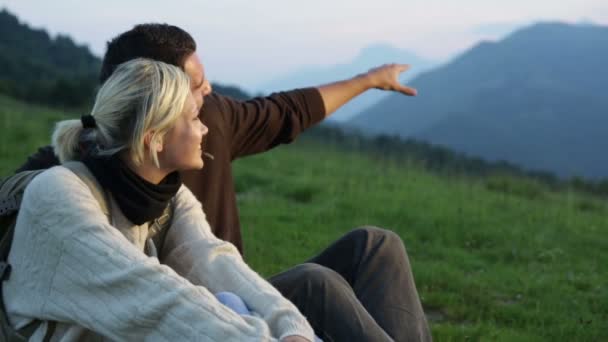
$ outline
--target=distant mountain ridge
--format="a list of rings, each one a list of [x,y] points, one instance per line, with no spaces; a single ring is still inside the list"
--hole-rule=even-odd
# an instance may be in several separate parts
[[[347,63],[323,66],[309,66],[261,84],[256,87],[257,90],[267,93],[300,87],[315,86],[326,83],[349,78],[375,67],[387,63],[402,63],[409,64],[413,67],[403,75],[401,82],[407,82],[418,74],[435,66],[437,62],[421,57],[410,51],[396,48],[387,44],[378,43],[364,47],[353,60]],[[376,90],[372,90],[358,97],[343,107],[331,117],[340,121],[348,119],[385,97],[387,93]]]
[[[608,177],[608,159],[600,157],[608,146],[608,136],[604,133],[608,123],[608,70],[604,67],[608,56],[608,27],[588,25],[571,25],[559,23],[540,23],[519,30],[497,43],[484,42],[465,52],[446,65],[419,76],[410,83],[421,92],[415,99],[392,95],[353,119],[348,123],[371,134],[395,134],[422,139],[490,160],[507,160],[530,168],[548,170],[563,176],[579,175],[593,178]]]

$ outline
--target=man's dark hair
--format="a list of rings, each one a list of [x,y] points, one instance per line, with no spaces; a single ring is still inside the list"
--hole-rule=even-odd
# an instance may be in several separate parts
[[[189,55],[196,51],[196,44],[191,35],[179,27],[166,24],[154,24],[141,24],[136,26],[132,29],[121,34],[107,43],[107,49],[103,59],[100,75],[100,80],[102,83],[106,81],[114,71],[118,65],[136,58],[147,58],[160,61],[180,67],[183,69],[185,60]]]

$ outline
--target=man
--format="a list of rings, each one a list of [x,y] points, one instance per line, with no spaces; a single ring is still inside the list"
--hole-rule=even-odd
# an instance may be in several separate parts
[[[241,102],[213,93],[202,64],[196,52],[196,44],[189,34],[177,27],[163,24],[139,25],[110,41],[102,65],[100,80],[105,81],[119,64],[138,57],[151,58],[181,67],[191,77],[191,88],[201,109],[199,117],[210,130],[202,149],[214,156],[202,170],[182,174],[184,182],[202,203],[209,222],[218,237],[234,244],[242,252],[242,243],[231,164],[237,158],[266,151],[278,145],[293,141],[300,132],[322,120],[352,98],[371,88],[397,91],[407,95],[416,95],[416,90],[399,84],[397,77],[408,66],[393,64],[379,67],[350,79],[313,88],[299,89]],[[431,340],[430,333],[417,292],[406,252],[400,238],[392,232],[371,227],[353,230],[310,261],[271,278],[270,282],[295,304],[308,319],[317,334],[326,341]],[[59,163],[48,145],[31,158],[20,170],[44,168]]]

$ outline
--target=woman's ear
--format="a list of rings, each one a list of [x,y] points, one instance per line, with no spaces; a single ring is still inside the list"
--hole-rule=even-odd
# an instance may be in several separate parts
[[[157,135],[156,135],[154,131],[148,131],[144,136],[144,145],[147,151],[148,150],[154,150],[158,153],[162,152],[163,148],[163,145],[162,138]]]

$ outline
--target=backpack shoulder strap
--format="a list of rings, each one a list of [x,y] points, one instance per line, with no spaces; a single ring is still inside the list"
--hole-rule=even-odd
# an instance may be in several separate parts
[[[157,255],[160,260],[164,245],[165,239],[171,225],[174,212],[174,200],[170,200],[162,215],[158,218],[149,223],[149,231],[148,238],[152,240],[157,251]]]
[[[17,173],[11,176],[7,177],[0,181],[0,270],[1,272],[0,277],[2,280],[8,277],[10,270],[10,266],[5,264],[9,251],[12,240],[17,211],[19,210],[25,189],[30,182],[39,174],[45,170],[35,170],[33,171],[25,171]]]
[[[8,264],[7,259],[13,237],[14,229],[17,213],[20,207],[24,192],[28,184],[38,175],[47,169],[41,169],[39,170],[21,171],[0,181],[0,233],[1,233],[0,246],[0,341],[27,341],[34,331],[40,325],[40,321],[34,321],[19,331],[15,331],[10,324],[5,308],[4,302],[2,296],[2,284],[10,275],[10,264]],[[45,341],[49,340],[45,336]]]
[[[24,190],[29,183],[39,174],[46,170],[33,170],[31,171],[23,171],[3,179],[0,183],[0,216],[7,216],[19,209]]]

